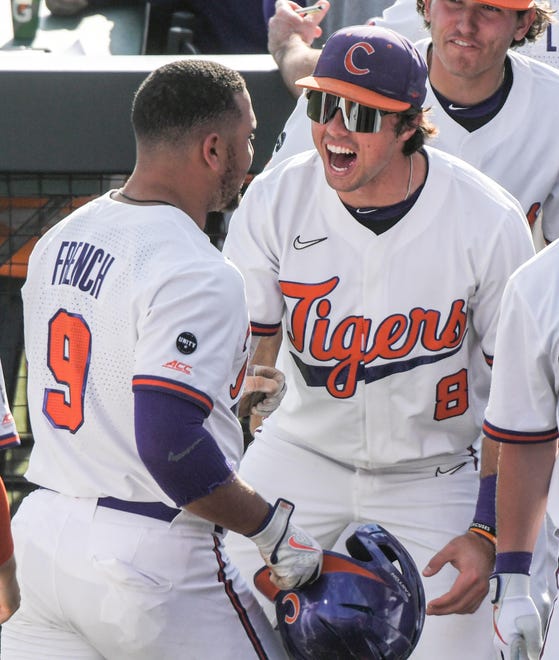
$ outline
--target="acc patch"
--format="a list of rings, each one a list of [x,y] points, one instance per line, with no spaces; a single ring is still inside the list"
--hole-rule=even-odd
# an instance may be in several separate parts
[[[177,348],[181,353],[186,354],[191,354],[196,350],[197,346],[197,339],[192,333],[188,332],[183,332],[177,337],[176,344]]]

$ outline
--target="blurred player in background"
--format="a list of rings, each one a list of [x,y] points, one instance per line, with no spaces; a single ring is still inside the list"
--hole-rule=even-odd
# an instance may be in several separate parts
[[[432,36],[416,43],[429,65],[429,79],[426,106],[432,108],[432,120],[440,131],[433,145],[467,161],[498,182],[516,197],[521,204],[532,226],[539,220],[535,236],[539,248],[559,236],[559,144],[555,125],[554,100],[559,97],[559,72],[520,54],[518,50],[527,44],[547,44],[545,34],[550,28],[551,12],[547,3],[524,0],[479,0],[419,0],[416,6],[429,27]],[[309,46],[312,21],[320,20],[315,13],[303,20],[285,5],[277,9],[276,22],[270,21],[269,44],[273,55],[275,40],[285,47],[276,46],[276,58],[284,63],[284,77],[308,75],[320,51]],[[310,124],[306,114],[306,99],[302,96],[278,140],[270,165],[312,146]],[[306,31],[286,37],[294,22],[305,22]],[[538,116],[538,130],[532,130],[532,120]]]
[[[23,290],[29,409],[34,441],[26,478],[39,486],[18,508],[13,527],[23,605],[2,632],[3,658],[133,659],[283,658],[283,649],[251,591],[228,560],[222,545],[224,528],[247,534],[260,549],[278,586],[301,585],[319,574],[322,552],[313,540],[289,522],[294,505],[279,499],[273,507],[235,474],[244,443],[235,409],[243,391],[251,335],[242,276],[211,244],[203,230],[208,212],[223,209],[236,200],[253,156],[252,138],[256,123],[245,81],[237,72],[213,62],[185,60],[165,65],[148,76],[135,95],[131,116],[137,143],[136,167],[125,185],[87,204],[50,230],[33,249]],[[283,377],[276,369],[257,369],[246,390],[261,391],[266,410],[281,399]]]
[[[0,625],[8,620],[19,607],[20,599],[20,594],[16,576],[16,565],[14,555],[14,548],[11,527],[9,502],[4,482],[0,476]],[[20,440],[10,408],[8,400],[2,368],[0,363],[0,449],[4,450],[19,446]]]
[[[534,252],[528,224],[517,201],[496,183],[459,159],[423,144],[435,131],[424,113],[428,67],[421,55],[406,38],[379,27],[356,26],[338,31],[326,42],[313,74],[297,83],[308,89],[308,106],[315,149],[283,162],[254,178],[232,219],[223,250],[241,270],[246,280],[253,333],[266,339],[284,328],[278,367],[286,374],[287,392],[280,406],[265,422],[242,460],[240,472],[271,498],[284,489],[297,503],[296,518],[327,548],[331,548],[348,524],[375,521],[397,536],[424,572],[428,609],[429,616],[413,658],[424,660],[488,660],[493,657],[487,588],[494,557],[496,454],[480,450],[481,424],[488,394],[499,301],[508,276]],[[247,578],[258,568],[261,560],[241,536],[228,537],[231,554]]]
[[[504,292],[498,329],[491,390],[483,428],[488,437],[500,445],[497,499],[498,536],[495,575],[491,580],[495,612],[495,645],[498,657],[508,660],[520,658],[554,660],[559,657],[559,626],[556,603],[549,618],[543,653],[539,655],[541,644],[541,627],[538,612],[530,597],[530,574],[536,538],[547,508],[555,527],[559,527],[559,474],[556,465],[558,431],[559,333],[559,245],[555,242],[518,270],[511,278]],[[528,655],[514,655],[519,644],[526,647]]]
[[[428,37],[428,28],[425,24],[422,10],[418,8],[417,0],[396,0],[396,2],[385,9],[380,17],[371,18],[371,23],[393,29],[403,34],[414,41]],[[514,46],[515,52],[527,55],[539,61],[554,67],[559,67],[559,27],[554,18],[553,22],[548,22],[545,32],[537,39],[528,41],[521,45]],[[550,0],[545,3],[537,2],[540,7],[549,7],[554,15],[559,5],[558,0]],[[500,8],[505,9],[509,8],[509,3],[501,2]]]
[[[393,4],[389,2],[381,12],[379,2],[361,2],[357,4],[342,0],[331,5],[329,0],[317,0],[313,3],[309,2],[285,0],[263,0],[265,17],[268,22],[268,50],[277,63],[287,87],[295,97],[299,97],[302,90],[294,84],[297,79],[310,73],[315,65],[323,42],[332,32],[345,26],[363,22],[392,29],[414,42],[429,37],[429,31],[423,16],[423,3],[416,0],[396,0]],[[515,50],[554,67],[559,67],[559,29],[554,18],[553,22],[548,22],[542,37],[528,41],[522,45],[515,45]],[[558,0],[537,3],[541,8],[548,7],[554,15],[559,5]],[[306,13],[299,11],[299,4],[313,6],[313,11]],[[500,3],[501,7],[506,9],[505,3]]]

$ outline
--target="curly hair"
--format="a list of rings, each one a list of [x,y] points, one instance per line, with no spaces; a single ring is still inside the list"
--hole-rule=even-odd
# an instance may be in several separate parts
[[[164,142],[171,143],[181,139],[194,128],[212,122],[221,122],[242,116],[235,97],[246,89],[245,82],[242,76],[236,71],[217,63],[203,60],[182,60],[167,64],[153,71],[141,84],[134,96],[131,116],[133,128],[137,138],[150,142]]]
[[[513,40],[509,48],[515,48],[523,46],[528,42],[534,42],[546,31],[548,26],[554,21],[553,16],[555,12],[551,7],[547,0],[538,0],[534,6],[536,15],[534,20],[524,37],[520,40]],[[425,18],[425,0],[416,0],[416,8],[418,13],[423,17],[425,26],[430,29],[430,24]],[[517,12],[519,16],[525,14],[527,10],[522,10]]]
[[[404,143],[402,151],[407,156],[411,155],[422,148],[427,141],[429,139],[437,134],[438,130],[429,120],[428,115],[430,109],[419,109],[411,107],[407,110],[397,113],[398,119],[394,129],[396,136],[411,128],[416,128],[415,133]]]

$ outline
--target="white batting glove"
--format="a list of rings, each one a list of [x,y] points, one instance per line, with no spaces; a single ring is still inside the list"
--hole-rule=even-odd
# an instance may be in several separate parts
[[[493,608],[494,646],[499,660],[537,660],[542,646],[541,620],[536,607],[530,596],[530,581],[528,575],[516,573],[501,573],[492,575],[490,580]]]
[[[249,365],[247,372],[247,377],[266,379],[267,386],[274,382],[273,391],[266,392],[256,389],[251,395],[251,413],[261,417],[268,417],[272,412],[278,408],[286,392],[287,388],[283,372],[271,366]]]
[[[279,589],[286,590],[296,588],[313,581],[319,576],[322,566],[322,551],[318,543],[309,535],[301,529],[289,522],[294,508],[292,503],[280,498],[276,502],[266,526],[258,533],[248,537],[256,543],[263,559],[272,572],[271,580]]]

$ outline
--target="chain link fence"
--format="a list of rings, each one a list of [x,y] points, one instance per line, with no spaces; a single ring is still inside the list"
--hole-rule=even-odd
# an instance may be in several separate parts
[[[24,479],[33,440],[29,420],[27,404],[27,373],[24,349],[21,289],[26,277],[28,257],[37,240],[50,228],[80,206],[111,189],[122,187],[128,175],[51,175],[0,173],[0,308],[2,315],[0,326],[0,352],[9,402],[21,439],[21,446],[0,452],[0,473],[5,483],[13,516],[24,496],[35,487]],[[206,232],[215,246],[221,250],[226,233],[228,217],[221,213],[211,213],[207,219]]]

